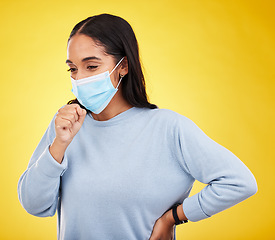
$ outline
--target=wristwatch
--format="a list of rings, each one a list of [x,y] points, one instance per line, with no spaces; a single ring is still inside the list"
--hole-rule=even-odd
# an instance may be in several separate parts
[[[180,221],[178,217],[177,211],[177,207],[180,205],[182,205],[178,203],[174,205],[173,205],[171,209],[172,209],[172,211],[173,217],[175,221],[175,225],[184,224],[182,223],[186,223],[189,221],[187,220]]]

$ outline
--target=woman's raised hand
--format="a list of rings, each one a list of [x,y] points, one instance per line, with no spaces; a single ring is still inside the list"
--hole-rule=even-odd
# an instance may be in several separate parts
[[[72,140],[81,127],[84,121],[86,114],[86,110],[82,109],[78,104],[70,104],[58,110],[58,112],[55,119],[55,125],[56,139],[65,144],[69,144]]]
[[[65,151],[68,146],[81,127],[84,121],[86,114],[86,110],[82,109],[78,104],[70,104],[58,110],[58,112],[55,119],[55,128],[56,136],[52,144],[49,149],[51,154],[56,161],[60,163],[62,162]]]

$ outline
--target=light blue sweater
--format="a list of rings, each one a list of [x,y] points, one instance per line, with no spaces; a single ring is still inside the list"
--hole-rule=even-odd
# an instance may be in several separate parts
[[[58,217],[58,239],[73,240],[140,240],[149,239],[156,220],[175,203],[183,203],[183,210],[188,219],[194,222],[207,218],[244,200],[257,192],[257,184],[253,175],[243,162],[227,149],[212,140],[206,135],[189,119],[173,111],[165,109],[151,109],[134,107],[107,121],[95,121],[91,115],[86,115],[83,125],[67,149],[62,164],[55,161],[49,152],[49,147],[55,136],[54,123],[53,119],[32,156],[27,169],[20,178],[18,185],[19,200],[28,213],[41,217],[53,216],[57,209]],[[188,198],[195,179],[207,185],[201,191]]]

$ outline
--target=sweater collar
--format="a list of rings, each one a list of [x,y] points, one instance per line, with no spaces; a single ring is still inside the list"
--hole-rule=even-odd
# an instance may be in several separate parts
[[[104,127],[119,124],[128,120],[137,114],[146,109],[144,108],[133,107],[129,109],[128,109],[108,120],[104,121],[99,121],[94,119],[92,115],[93,114],[88,113],[89,120],[91,121],[93,125],[97,126],[101,126]]]

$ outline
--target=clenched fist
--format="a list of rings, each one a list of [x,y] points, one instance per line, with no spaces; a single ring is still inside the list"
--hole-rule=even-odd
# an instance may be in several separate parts
[[[84,121],[86,114],[86,110],[82,109],[78,104],[71,104],[59,109],[55,119],[55,123],[56,139],[65,144],[69,144],[72,140],[81,127]]]
[[[82,109],[78,104],[70,104],[58,110],[58,112],[55,119],[55,128],[56,136],[52,144],[51,145],[49,150],[52,156],[57,162],[61,163],[66,149],[83,124],[86,114],[86,110]]]

